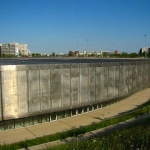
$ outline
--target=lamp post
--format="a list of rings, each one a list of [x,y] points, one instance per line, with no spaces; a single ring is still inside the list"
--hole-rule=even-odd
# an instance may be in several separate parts
[[[145,59],[146,57],[146,33],[145,35]]]
[[[87,39],[87,52],[88,50],[88,40],[90,39]]]
[[[78,45],[79,43],[77,41],[77,52],[78,50]]]

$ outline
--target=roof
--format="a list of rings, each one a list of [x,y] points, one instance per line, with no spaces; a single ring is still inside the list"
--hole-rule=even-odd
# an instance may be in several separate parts
[[[65,58],[59,57],[61,58],[14,58],[0,59],[0,65],[19,65],[28,64],[26,65],[35,64],[55,64],[72,63],[106,63],[111,62],[109,63],[114,62],[134,62],[139,61],[137,62],[145,61],[149,61],[150,63],[150,59],[144,59],[138,58],[140,59],[135,58],[131,59],[124,59],[126,58],[121,59],[115,58],[117,59],[111,58]]]

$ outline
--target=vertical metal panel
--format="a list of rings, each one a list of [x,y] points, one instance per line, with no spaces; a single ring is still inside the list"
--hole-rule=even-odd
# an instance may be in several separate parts
[[[144,61],[142,65],[143,65],[143,89],[147,88],[146,87],[146,66]]]
[[[124,76],[125,80],[124,85],[124,94],[127,95],[128,94],[128,90],[129,80],[129,73],[128,75],[129,66],[130,65],[126,64],[124,66]]]
[[[102,99],[101,96],[102,98],[101,85],[101,67],[96,67],[96,84],[95,82],[96,86],[96,101],[100,101]]]
[[[47,68],[45,68],[46,66],[41,65],[40,68],[41,66],[40,73],[40,89],[41,109],[42,110],[50,109],[51,108],[50,103],[50,69],[49,69],[47,64]]]
[[[132,78],[133,80],[132,73],[132,64],[130,62],[129,67],[129,94],[131,94],[133,89],[132,86]]]
[[[2,75],[2,85],[3,89],[2,87],[3,103],[3,111],[4,119],[11,118],[16,118],[18,115],[17,109],[18,111],[17,104],[17,89],[16,72],[16,66],[14,65],[10,65],[8,66],[1,66],[2,72],[1,71]]]
[[[39,82],[39,66],[35,65],[36,66],[30,66],[29,73],[28,78],[29,76],[29,88],[28,86],[29,90],[29,112],[31,112],[40,111],[41,107],[40,109],[41,99],[40,95]]]
[[[90,89],[89,88],[90,92],[89,95],[90,93],[90,99],[91,103],[93,101],[95,101],[95,67],[94,66],[90,66],[89,71],[89,87]]]
[[[119,96],[125,95],[124,94],[124,73],[123,66],[122,63],[119,67]]]
[[[136,92],[136,81],[137,71],[136,73],[137,69],[136,71],[136,65],[134,63],[132,66],[132,87],[133,85],[132,90],[134,92]]]
[[[104,83],[103,90],[103,98],[105,101],[108,97],[108,67],[106,64],[103,68],[103,79]]]
[[[51,70],[51,85],[52,99],[52,108],[56,108],[61,107],[61,69],[59,68],[62,68],[58,65],[52,65],[53,68]]]
[[[139,92],[141,87],[140,86],[141,82],[140,84],[141,80],[140,82],[141,70],[141,66],[140,62],[137,62],[137,74],[138,72],[137,81],[137,89]]]
[[[139,70],[138,69],[139,73],[139,90],[142,90],[142,67],[141,62],[138,66]]]
[[[101,101],[105,98],[103,96],[104,94],[104,67],[101,67],[100,70],[100,99]]]
[[[81,103],[88,102],[88,65],[87,64],[85,65],[86,64],[82,65],[82,67],[80,69],[80,101]]]
[[[150,63],[148,62],[147,61],[148,69],[148,80],[147,85],[148,83],[148,88],[150,88],[150,72],[149,74],[150,70]]]
[[[108,82],[108,99],[109,99],[113,98],[114,94],[115,81],[114,80],[114,66],[110,65],[112,66],[109,66],[109,75],[108,79],[109,77]]]
[[[1,121],[3,117],[2,118],[3,111],[2,113],[3,109],[2,106],[3,108],[2,104],[2,100],[1,97],[2,99],[1,93],[2,95],[1,90],[2,90],[1,87],[2,89],[2,84],[1,71],[0,71],[0,121]],[[1,70],[1,67],[0,69]]]
[[[71,94],[72,104],[75,105],[79,104],[79,64],[71,64]]]
[[[148,82],[150,82],[148,79],[149,73],[150,75],[149,69],[148,65],[149,66],[148,62],[147,61],[146,64],[146,88],[148,88]]]
[[[115,82],[114,93],[114,97],[118,97],[119,91],[119,65],[117,64],[116,63],[114,68],[115,70],[114,78]]]
[[[70,65],[63,65],[62,72],[62,77],[61,81],[62,87],[62,103],[63,101],[62,105],[65,106],[69,106],[70,104]]]
[[[26,113],[28,113],[28,99],[27,95],[28,97],[27,90],[27,74],[26,67],[24,66],[16,66],[17,72],[17,90],[18,106],[18,115],[22,115]]]

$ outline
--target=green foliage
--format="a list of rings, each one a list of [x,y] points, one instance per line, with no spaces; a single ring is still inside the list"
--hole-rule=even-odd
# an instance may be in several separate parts
[[[52,51],[52,56],[55,57],[57,55],[53,52]]]
[[[40,57],[42,55],[39,53],[32,53],[32,57]]]
[[[150,118],[146,119],[122,129],[116,130],[110,133],[107,133],[98,137],[91,138],[89,139],[85,139],[81,141],[75,139],[71,142],[68,144],[61,145],[54,147],[50,147],[46,149],[49,150],[74,150],[72,149],[77,150],[100,150],[138,150],[143,149],[141,150],[146,150],[150,149],[150,141],[149,143],[150,135]]]

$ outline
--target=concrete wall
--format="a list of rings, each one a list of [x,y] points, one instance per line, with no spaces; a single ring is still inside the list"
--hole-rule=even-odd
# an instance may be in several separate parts
[[[1,83],[0,101],[1,99],[0,108],[0,120],[4,119],[4,120],[16,118],[20,118],[26,116],[30,116],[37,115],[42,113],[53,112],[60,110],[64,110],[76,107],[86,106],[90,104],[94,104],[124,96],[127,96],[144,89],[150,87],[150,66],[149,62],[144,61],[136,62],[116,62],[112,63],[108,62],[102,63],[91,63],[51,64],[24,65],[5,65],[1,66]]]

